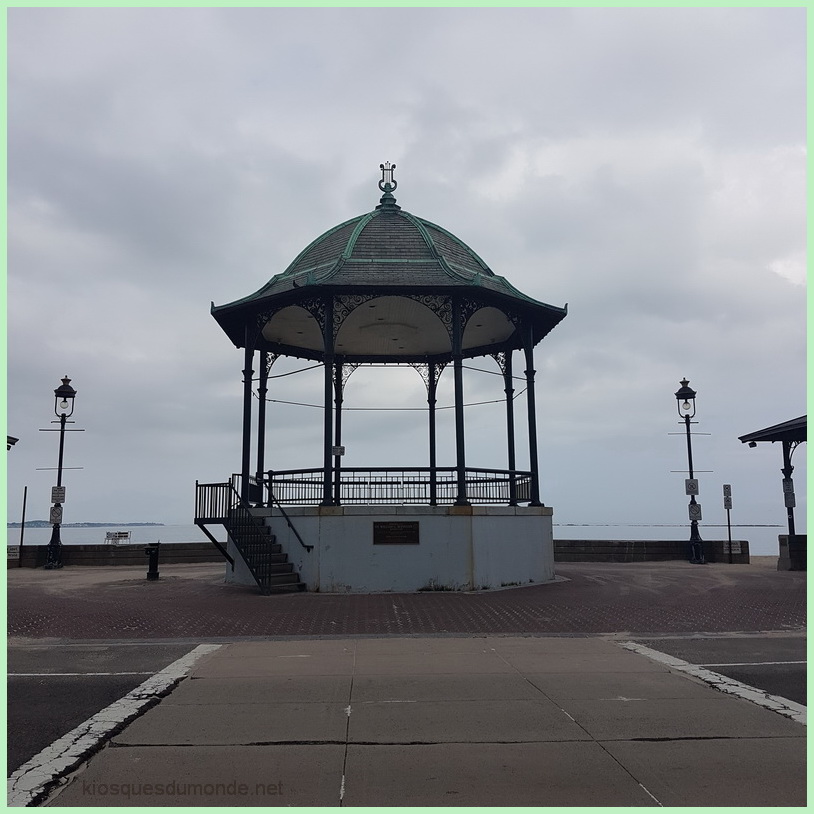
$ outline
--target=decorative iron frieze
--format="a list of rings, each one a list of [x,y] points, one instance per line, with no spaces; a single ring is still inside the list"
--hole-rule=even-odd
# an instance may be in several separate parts
[[[353,294],[342,294],[338,295],[333,298],[333,338],[335,340],[342,325],[352,311],[359,306],[371,300],[376,298],[381,295],[370,293],[355,293]]]
[[[435,294],[405,293],[400,295],[412,299],[428,307],[439,319],[446,328],[450,335],[452,335],[453,315],[453,302],[450,296]]]
[[[295,304],[306,310],[315,319],[324,335],[326,320],[326,315],[327,311],[325,298],[321,297],[311,297],[299,301]]]
[[[268,377],[270,373],[271,369],[274,364],[282,355],[282,354],[275,352],[267,352],[266,366],[265,371],[265,376]]]
[[[504,351],[499,351],[499,352],[491,354],[490,355],[496,362],[504,376],[506,375],[507,371],[507,367],[509,359],[509,354]]]
[[[424,382],[429,394],[434,389],[438,382],[443,371],[447,364],[446,362],[435,362],[431,363],[423,362],[412,362],[407,363],[418,372]]]

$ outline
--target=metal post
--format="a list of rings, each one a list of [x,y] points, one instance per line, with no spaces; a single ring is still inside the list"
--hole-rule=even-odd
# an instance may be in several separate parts
[[[341,446],[342,424],[343,382],[342,383],[343,369],[343,365],[341,361],[337,361],[334,366],[334,386],[335,408],[336,412],[335,417],[335,430],[334,445],[337,447]],[[340,505],[341,499],[341,455],[337,454],[333,458],[334,470],[334,505]]]
[[[460,304],[454,301],[453,306],[453,349],[456,449],[457,495],[455,505],[469,505],[466,486],[465,451],[464,418],[463,375],[462,360],[462,330]]]
[[[733,560],[731,528],[730,514],[731,510],[728,508],[726,509],[727,515],[728,543],[729,543],[729,563],[732,564]]]
[[[803,570],[800,554],[797,545],[794,511],[793,491],[784,494],[787,511],[788,533],[789,570]],[[782,473],[785,481],[791,481],[794,468],[791,463],[792,447],[793,442],[782,440],[783,464]]]
[[[506,398],[507,443],[508,449],[508,468],[510,472],[509,491],[510,498],[509,505],[517,506],[516,471],[516,457],[513,400],[514,392],[512,370],[512,350],[508,349],[505,354],[504,377],[504,390]]]
[[[27,496],[27,486],[24,486],[24,492],[21,522],[18,564],[21,568],[22,564],[25,523]]]
[[[241,498],[248,503],[249,497],[249,484],[251,461],[251,433],[252,397],[252,386],[254,349],[247,329],[244,356],[243,383],[243,415],[242,438],[241,487]]]
[[[323,492],[322,506],[333,506],[332,491],[332,451],[333,441],[332,437],[333,429],[332,401],[333,383],[334,346],[333,329],[333,298],[329,297],[326,303],[325,313],[324,338],[324,425]]]
[[[437,380],[435,363],[431,362],[428,365],[428,386],[429,428],[429,453],[430,475],[430,506],[437,506],[437,461],[436,438],[436,404]]]
[[[61,552],[60,523],[53,523],[52,534],[47,547],[47,559],[45,568],[50,569],[57,569],[62,567]],[[58,462],[57,488],[62,486],[62,476],[65,430],[67,416],[63,412],[60,416],[60,434]],[[61,503],[55,503],[53,506],[61,508]]]
[[[148,557],[148,569],[146,577],[147,581],[154,581],[159,579],[158,563],[160,540],[155,543],[149,543],[145,551]]]
[[[703,543],[699,533],[695,507],[697,504],[694,494],[690,496],[690,504],[689,513],[691,521],[691,529],[689,542],[690,552],[690,562],[694,564],[705,564],[706,561],[703,549]],[[683,417],[685,421],[688,458],[689,479],[694,479],[691,440],[691,416],[688,414]]]
[[[535,375],[533,353],[533,326],[530,324],[525,327],[524,334],[524,347],[526,366],[525,372],[527,387],[528,426],[529,438],[529,455],[531,475],[531,498],[529,506],[540,506],[539,483],[539,469],[536,418],[535,383]]]
[[[263,481],[265,465],[265,441],[266,419],[269,365],[268,364],[268,352],[264,349],[260,354],[260,376],[258,392],[259,403],[258,408],[257,456],[256,477],[260,494],[260,501],[262,504],[263,488]]]

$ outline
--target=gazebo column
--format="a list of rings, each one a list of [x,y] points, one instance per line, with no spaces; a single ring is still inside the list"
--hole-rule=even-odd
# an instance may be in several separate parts
[[[505,361],[503,366],[504,382],[504,390],[506,397],[507,447],[508,453],[508,468],[510,472],[509,491],[510,498],[509,505],[517,506],[516,467],[516,456],[513,399],[514,394],[512,368],[512,348],[505,352]]]
[[[436,404],[437,382],[440,372],[434,362],[429,362],[428,367],[428,377],[427,381],[428,393],[429,443],[430,487],[430,506],[437,506],[437,455],[436,432]]]
[[[258,393],[257,446],[257,455],[256,478],[259,486],[260,494],[262,501],[262,484],[264,476],[265,460],[265,443],[266,417],[269,367],[269,352],[263,349],[260,353],[260,375]]]
[[[332,475],[333,417],[332,402],[333,392],[334,346],[334,331],[333,298],[329,297],[325,302],[324,339],[324,452],[323,497],[321,505],[326,506],[333,505],[332,492]]]
[[[334,365],[334,388],[335,410],[335,432],[334,443],[337,447],[341,446],[342,428],[343,379],[343,365],[342,361],[337,361]],[[335,505],[340,505],[341,485],[341,455],[338,454],[334,456],[333,464],[334,466],[334,494],[333,501]]]
[[[251,461],[251,441],[252,429],[251,425],[252,409],[252,390],[254,346],[253,338],[251,338],[247,328],[244,355],[243,384],[243,416],[242,439],[241,488],[240,496],[245,501],[249,501],[249,484]]]
[[[453,358],[454,380],[455,418],[457,489],[456,505],[469,505],[466,488],[465,449],[464,418],[463,376],[462,355],[462,336],[463,330],[460,303],[453,302]]]
[[[528,423],[529,441],[529,456],[531,475],[531,484],[530,505],[535,506],[541,505],[539,491],[539,470],[537,436],[535,390],[535,375],[533,354],[534,348],[533,327],[530,323],[524,326],[523,339],[526,367],[525,371],[527,390]]]

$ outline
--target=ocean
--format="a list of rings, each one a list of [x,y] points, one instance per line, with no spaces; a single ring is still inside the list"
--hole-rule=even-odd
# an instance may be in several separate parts
[[[182,525],[144,526],[131,527],[117,526],[90,528],[62,528],[60,537],[63,545],[90,544],[104,544],[106,531],[131,531],[131,544],[144,544],[153,542],[174,543],[208,542],[208,539],[195,524]],[[553,530],[555,539],[606,539],[610,540],[689,539],[689,525],[631,524],[554,524]],[[778,553],[777,535],[786,533],[785,527],[777,525],[753,526],[738,526],[732,525],[732,540],[749,540],[751,554],[758,556],[772,556]],[[51,532],[49,528],[25,528],[23,545],[45,545],[50,541]],[[727,530],[725,525],[702,525],[700,531],[702,539],[727,540]],[[7,533],[7,544],[18,545],[20,541],[20,528],[8,528]],[[222,528],[213,531],[219,539],[224,539],[225,533]]]

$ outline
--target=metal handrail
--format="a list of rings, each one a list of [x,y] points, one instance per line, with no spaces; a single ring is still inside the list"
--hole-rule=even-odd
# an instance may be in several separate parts
[[[313,545],[305,544],[296,528],[280,503],[277,499],[272,490],[269,487],[269,492],[270,502],[275,503],[292,531],[303,548],[305,548],[308,553],[313,549]]]
[[[344,467],[339,472],[340,503],[432,504],[432,487],[434,483],[436,503],[454,503],[457,497],[457,469],[453,467],[425,467],[405,468],[383,467]],[[467,467],[465,471],[468,497],[482,503],[510,503],[530,500],[531,472],[524,471]],[[293,470],[268,471],[266,484],[276,503],[307,505],[322,502],[325,470],[319,467]]]
[[[249,490],[255,489],[268,490],[269,501],[262,500],[262,491],[259,496],[260,498],[259,502],[267,504],[271,507],[271,502],[276,503],[287,524],[294,534],[302,547],[308,552],[312,551],[314,546],[306,544],[291,520],[277,499],[270,487],[270,484],[264,480],[260,480],[254,476],[249,476]],[[240,496],[241,490],[238,486],[242,480],[242,475],[238,473],[232,475],[231,484],[233,490],[242,503]]]

